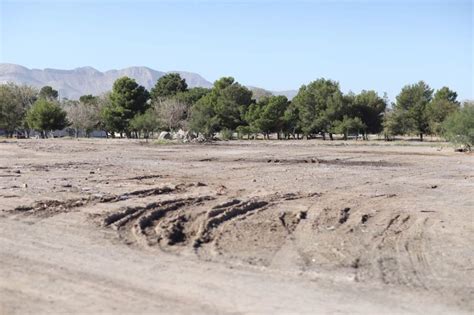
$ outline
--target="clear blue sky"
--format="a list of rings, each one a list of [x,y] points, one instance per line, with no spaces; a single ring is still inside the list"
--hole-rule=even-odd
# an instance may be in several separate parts
[[[232,75],[241,83],[276,90],[297,89],[300,85],[321,77],[329,78],[339,81],[343,90],[358,92],[362,89],[374,89],[381,93],[387,91],[392,101],[402,86],[423,79],[436,89],[446,84],[457,91],[461,99],[474,99],[473,75],[473,0],[419,1],[266,1],[139,1],[109,0],[43,1],[39,0],[21,1],[1,0],[1,24],[0,61],[19,64],[32,68],[58,68],[69,69],[86,65],[102,70],[132,66],[146,66],[159,70],[185,70],[199,73],[211,81],[225,75]]]

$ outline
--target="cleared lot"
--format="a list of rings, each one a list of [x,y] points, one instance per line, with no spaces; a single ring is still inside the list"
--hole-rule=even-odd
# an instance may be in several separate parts
[[[457,153],[431,145],[395,145],[378,142],[343,143],[315,141],[223,142],[206,145],[156,145],[122,140],[49,140],[3,141],[0,145],[0,259],[0,305],[6,313],[59,312],[153,312],[158,310],[174,313],[202,312],[313,313],[317,311],[347,313],[468,313],[473,310],[473,258],[474,160],[471,155]]]

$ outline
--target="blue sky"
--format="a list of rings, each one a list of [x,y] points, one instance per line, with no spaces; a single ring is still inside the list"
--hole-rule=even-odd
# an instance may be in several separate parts
[[[0,61],[19,64],[32,68],[56,68],[69,69],[86,65],[102,70],[132,66],[146,66],[159,70],[185,70],[199,73],[211,82],[222,76],[232,75],[241,83],[276,90],[297,89],[300,85],[322,77],[338,80],[343,90],[358,92],[363,89],[374,89],[380,93],[387,92],[392,101],[403,85],[425,79],[434,89],[446,85],[456,90],[461,99],[473,99],[473,5],[471,0],[431,1],[426,0],[410,1],[285,1],[281,0],[239,1],[141,1],[109,0],[43,1],[39,0],[21,1],[1,0],[1,24]]]

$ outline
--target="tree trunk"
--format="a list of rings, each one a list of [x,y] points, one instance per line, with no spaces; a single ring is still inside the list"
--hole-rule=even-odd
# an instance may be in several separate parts
[[[423,141],[423,133],[420,133],[420,141]]]
[[[329,133],[329,136],[331,141],[335,139],[333,139],[333,134],[331,133]]]

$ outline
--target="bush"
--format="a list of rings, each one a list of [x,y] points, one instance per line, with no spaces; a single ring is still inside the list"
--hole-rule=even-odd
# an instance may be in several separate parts
[[[232,140],[233,138],[233,130],[227,129],[222,129],[219,134],[221,139],[224,140]]]
[[[470,150],[472,148],[474,141],[474,104],[470,104],[466,103],[462,109],[454,113],[447,117],[443,124],[443,134],[446,139],[451,142],[464,145]]]

